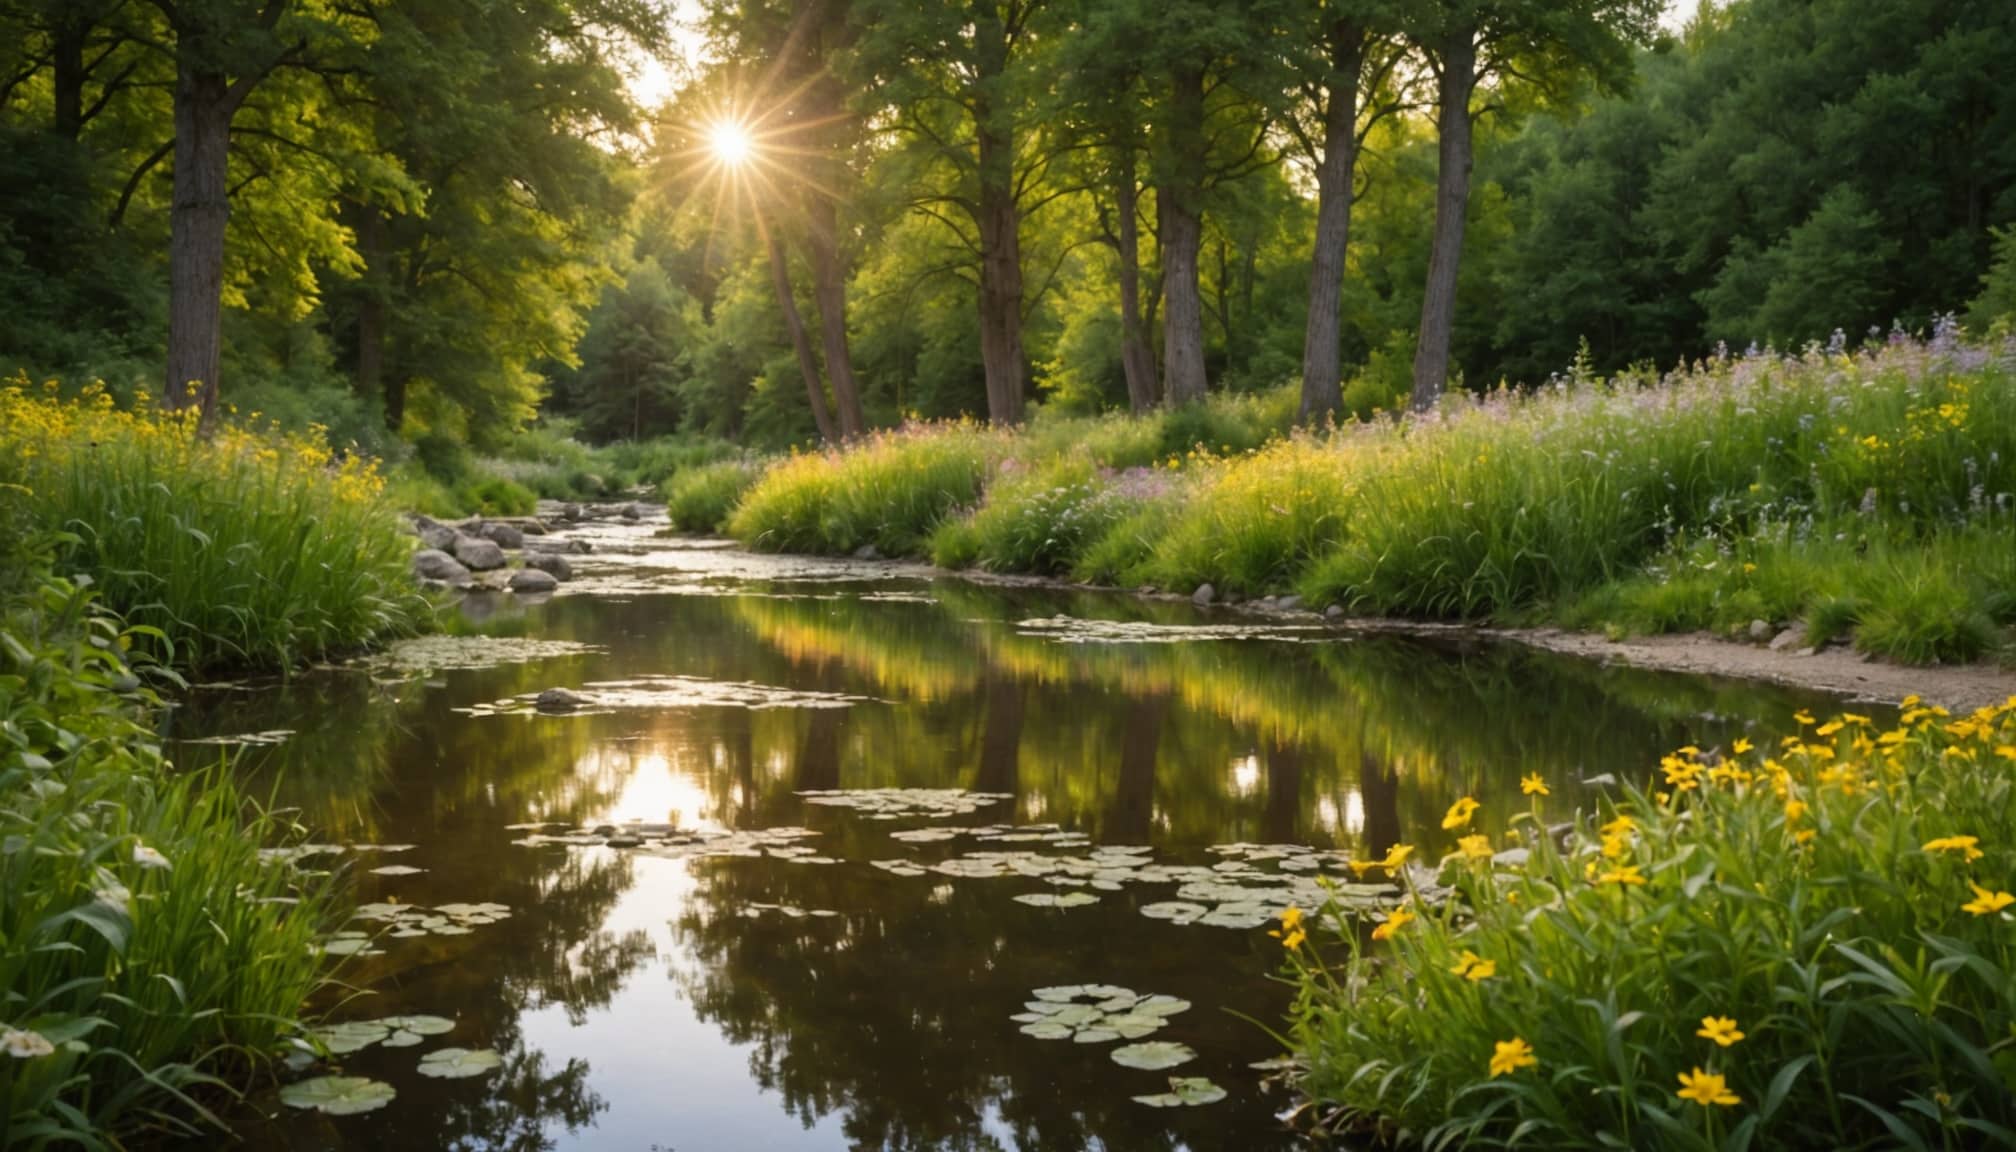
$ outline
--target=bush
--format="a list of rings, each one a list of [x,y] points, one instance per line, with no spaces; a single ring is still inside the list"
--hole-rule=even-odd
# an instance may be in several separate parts
[[[1725,755],[1685,747],[1666,759],[1656,796],[1626,787],[1615,805],[1579,819],[1558,842],[1548,823],[1561,818],[1539,794],[1515,822],[1522,853],[1496,856],[1488,838],[1458,840],[1435,880],[1403,872],[1406,915],[1389,913],[1378,948],[1334,905],[1313,926],[1287,925],[1291,973],[1300,986],[1291,1035],[1306,1067],[1303,1089],[1350,1121],[1430,1146],[1689,1149],[2008,1146],[2016,1137],[2016,898],[2007,891],[2016,872],[2016,699],[1961,719],[1908,701],[1901,725],[1889,732],[1854,714],[1818,726],[1802,713],[1795,736],[1765,751],[1738,740]],[[1341,937],[1346,955],[1332,968],[1315,945]],[[1467,832],[1468,812],[1451,809],[1452,840]]]
[[[456,493],[459,503],[484,515],[499,516],[525,516],[535,512],[538,496],[532,490],[508,478],[493,476],[473,481],[460,487]]]
[[[1149,568],[1154,584],[1185,591],[1210,581],[1222,591],[1254,593],[1289,585],[1311,560],[1338,539],[1353,508],[1348,469],[1335,448],[1300,437],[1277,442],[1251,455],[1206,464],[1197,489],[1170,531],[1158,542]]]
[[[870,436],[843,450],[793,455],[771,466],[747,492],[729,522],[729,532],[747,545],[765,550],[844,554],[871,544],[886,556],[920,555],[936,528],[953,510],[978,504],[985,480],[1001,452],[1001,436],[963,422],[945,425],[915,425]]]
[[[1135,490],[1139,482],[1130,476],[1116,483],[1114,477],[1085,461],[1065,458],[1034,471],[997,480],[971,518],[947,522],[932,544],[933,562],[949,567],[978,565],[995,570],[1056,575],[1068,571],[1086,542],[1099,537],[1137,508],[1142,497]]]
[[[138,630],[167,644],[162,654],[182,667],[277,666],[317,658],[415,628],[430,612],[407,572],[412,545],[383,496],[383,482],[372,461],[333,458],[316,433],[289,434],[225,425],[206,438],[185,415],[118,410],[94,387],[75,400],[58,401],[52,385],[35,396],[21,380],[0,389],[0,482],[24,490],[33,528],[64,534],[56,561],[60,574],[90,576],[105,602]]]
[[[259,847],[282,829],[272,818],[249,809],[223,772],[172,773],[149,727],[156,701],[119,656],[137,638],[92,609],[91,595],[78,585],[44,576],[29,594],[10,599],[0,617],[0,833],[9,845],[0,875],[0,981],[8,991],[0,1082],[1,1142],[25,1146],[64,1143],[106,1148],[111,1134],[143,1124],[187,1133],[214,1119],[190,1094],[212,1095],[274,1054],[319,978],[315,935],[332,918],[328,883],[261,860]]]
[[[724,528],[742,496],[762,473],[759,465],[747,460],[730,460],[697,466],[676,473],[662,490],[672,525],[681,531],[711,533],[718,532]]]

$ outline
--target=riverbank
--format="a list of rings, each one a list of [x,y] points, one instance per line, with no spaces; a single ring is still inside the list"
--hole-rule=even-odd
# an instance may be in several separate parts
[[[1271,438],[1265,401],[1226,400],[1144,419],[1055,420],[1008,432],[964,424],[907,427],[834,451],[676,478],[670,492],[682,526],[719,528],[757,550],[927,559],[944,567],[1059,577],[1119,587],[1153,586],[1210,601],[1290,595],[1355,616],[1648,636],[1701,632],[1805,649],[1842,641],[1873,658],[1924,667],[2006,660],[2016,628],[2016,344],[1973,345],[1945,332],[1928,342],[1899,338],[1863,350],[1716,359],[1667,376],[1564,380],[1538,394],[1452,401],[1437,414]],[[1209,433],[1180,456],[1164,452],[1177,433]]]

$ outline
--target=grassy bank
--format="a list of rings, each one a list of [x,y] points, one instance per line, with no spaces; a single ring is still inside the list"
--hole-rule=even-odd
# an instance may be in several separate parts
[[[136,641],[167,662],[189,669],[287,666],[416,628],[428,610],[407,572],[412,543],[402,531],[373,461],[333,457],[318,435],[281,433],[228,424],[211,437],[200,436],[188,420],[147,410],[121,410],[94,388],[64,400],[55,390],[19,381],[0,388],[0,485],[23,510],[26,532],[57,538],[56,571],[90,579],[105,604],[126,619]]]
[[[1964,717],[1908,706],[1898,727],[1887,731],[1854,714],[1822,722],[1802,713],[1782,743],[1679,750],[1664,761],[1656,794],[1624,789],[1599,813],[1567,813],[1532,785],[1512,834],[1519,852],[1470,833],[1475,803],[1456,796],[1445,826],[1451,852],[1426,872],[1398,872],[1409,898],[1375,928],[1331,908],[1283,926],[1291,973],[1300,985],[1290,1038],[1306,1067],[1301,1086],[1340,1124],[1431,1147],[1737,1149],[1984,1148],[2016,1141],[2016,789],[2016,701]]]
[[[1927,341],[1896,337],[1852,353],[1839,348],[1718,358],[1662,377],[1565,378],[1538,392],[1452,400],[1429,417],[1351,423],[1322,433],[1287,434],[1288,407],[1279,398],[1229,399],[1144,419],[1044,419],[1017,433],[960,425],[914,427],[874,437],[846,451],[795,456],[772,464],[717,525],[756,548],[843,554],[871,544],[884,554],[1186,592],[1208,582],[1222,595],[1301,594],[1309,606],[1415,618],[1553,622],[1627,633],[1801,625],[1811,641],[1839,637],[1884,658],[1916,662],[1978,659],[2004,649],[2016,620],[2016,343],[1971,344],[1946,331]]]
[[[122,657],[140,639],[97,610],[91,593],[73,582],[16,571],[15,587],[0,600],[0,835],[8,844],[0,871],[0,972],[7,994],[0,1025],[0,1147],[111,1146],[119,1134],[137,1127],[191,1132],[216,1125],[206,1106],[272,1056],[321,975],[312,941],[332,917],[330,889],[259,855],[284,829],[249,804],[220,771],[174,773],[149,728],[156,699]]]

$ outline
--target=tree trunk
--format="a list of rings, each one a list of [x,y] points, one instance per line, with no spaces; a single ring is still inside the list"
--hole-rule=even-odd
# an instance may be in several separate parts
[[[1119,770],[1113,800],[1101,830],[1101,840],[1111,843],[1147,843],[1152,839],[1154,828],[1154,790],[1161,737],[1168,701],[1167,696],[1156,694],[1130,701],[1123,729]]]
[[[1330,73],[1326,81],[1323,153],[1317,167],[1319,206],[1309,285],[1299,422],[1308,425],[1337,413],[1342,407],[1339,337],[1341,289],[1346,267],[1357,154],[1356,118],[1364,52],[1364,37],[1357,28],[1342,20],[1330,27]]]
[[[383,386],[386,299],[384,286],[390,281],[384,217],[375,207],[367,205],[360,208],[356,230],[358,251],[363,265],[358,287],[355,375],[353,381],[354,392],[368,401],[379,399]],[[395,433],[400,429],[390,422],[392,414],[388,404],[384,412],[389,429]]]
[[[1132,411],[1138,414],[1151,410],[1159,400],[1155,361],[1149,334],[1150,325],[1144,319],[1140,288],[1139,241],[1139,190],[1135,173],[1135,157],[1132,142],[1123,145],[1124,154],[1117,184],[1118,200],[1118,246],[1122,331],[1122,362]]]
[[[396,374],[387,379],[385,383],[384,408],[386,427],[395,434],[403,427],[403,416],[408,393],[408,382],[405,376]]]
[[[1432,407],[1443,392],[1449,373],[1461,251],[1465,230],[1472,157],[1470,99],[1476,83],[1475,30],[1467,27],[1455,30],[1442,47],[1438,100],[1439,144],[1436,213],[1431,256],[1414,367],[1411,407],[1418,412]]]
[[[767,247],[775,294],[788,331],[807,391],[810,407],[822,439],[829,444],[837,442],[833,420],[828,410],[817,362],[797,306],[791,283],[787,257],[781,239],[773,229],[763,223],[759,217],[758,223]]]
[[[980,177],[977,225],[980,239],[979,308],[981,347],[990,423],[1009,426],[1023,419],[1025,396],[1023,368],[1022,315],[1023,288],[1019,243],[1019,213],[1012,187],[1010,164],[1012,145],[983,129],[979,140]]]
[[[1010,676],[988,678],[985,689],[986,707],[981,738],[980,760],[973,785],[973,791],[1016,795],[1019,791],[1019,754],[1025,715],[1025,688]]]
[[[228,216],[228,132],[237,101],[225,74],[197,69],[190,61],[179,61],[174,98],[175,137],[169,263],[170,300],[165,405],[171,409],[199,406],[205,426],[215,420],[221,352],[221,298]]]
[[[1263,838],[1272,843],[1299,843],[1298,828],[1302,811],[1303,755],[1300,746],[1284,741],[1269,741],[1265,763],[1266,795],[1262,829]]]
[[[1158,193],[1157,208],[1163,267],[1165,403],[1175,407],[1204,400],[1207,389],[1202,322],[1203,312],[1199,281],[1202,181],[1206,147],[1203,135],[1205,69],[1200,64],[1179,65],[1172,79],[1168,135],[1169,166]]]
[[[83,120],[83,91],[87,75],[84,60],[86,40],[91,23],[85,16],[73,13],[59,17],[51,44],[53,124],[56,134],[75,142],[81,134]]]
[[[857,439],[866,430],[859,390],[852,370],[846,326],[845,277],[838,244],[836,207],[832,201],[815,190],[808,190],[803,198],[810,223],[808,238],[814,274],[814,295],[820,318],[827,375],[831,384],[841,438]]]

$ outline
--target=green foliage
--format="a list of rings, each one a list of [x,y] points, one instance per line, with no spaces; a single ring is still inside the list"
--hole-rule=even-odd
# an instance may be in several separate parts
[[[1408,1132],[1427,1146],[1686,1149],[1908,1147],[1975,1147],[2016,1125],[2016,1069],[2006,1042],[2016,1024],[2016,938],[2009,933],[2007,882],[2016,862],[2016,794],[2007,777],[2016,749],[2016,705],[1949,720],[1942,709],[1908,707],[1898,730],[1880,733],[1866,717],[1847,716],[1816,728],[1805,714],[1785,746],[1682,749],[1666,759],[1658,797],[1629,787],[1558,840],[1550,825],[1568,815],[1539,795],[1516,821],[1523,858],[1493,857],[1489,841],[1448,855],[1436,869],[1447,890],[1430,899],[1408,873],[1410,921],[1388,920],[1385,947],[1366,943],[1354,918],[1326,908],[1289,958],[1300,987],[1290,1037],[1306,1065],[1303,1089],[1354,1119]],[[1703,1071],[1723,1081],[1707,1102],[1678,1092]],[[1452,812],[1453,841],[1469,820]]]
[[[177,418],[119,411],[97,391],[70,402],[28,395],[19,383],[0,389],[0,483],[26,493],[32,529],[64,537],[57,555],[59,573],[89,576],[107,604],[160,641],[163,658],[183,668],[276,667],[324,657],[417,628],[431,613],[407,571],[412,544],[383,498],[375,465],[355,458],[336,462],[318,439],[228,426],[208,439]]]
[[[847,554],[871,545],[885,556],[918,556],[941,521],[957,509],[975,506],[1000,452],[999,436],[964,423],[932,427],[920,426],[874,435],[844,451],[794,455],[774,463],[745,495],[727,525],[729,533],[750,546],[766,550]]]
[[[210,1110],[218,1094],[275,1056],[321,974],[315,938],[332,916],[331,885],[262,860],[259,847],[291,829],[250,805],[222,771],[175,772],[164,758],[151,725],[159,700],[137,680],[121,653],[148,640],[96,610],[85,587],[44,575],[0,606],[0,830],[14,848],[0,874],[0,977],[8,991],[7,1038],[10,1054],[0,1090],[8,1143],[116,1148],[115,1135],[143,1127],[193,1134],[221,1127]]]
[[[1986,333],[2000,329],[2004,331],[2016,329],[2016,225],[1994,231],[1994,258],[1982,280],[1980,294],[1973,300],[1969,313],[1969,322],[1977,332]]]
[[[491,476],[473,480],[458,489],[456,495],[462,505],[478,513],[496,516],[522,516],[531,514],[535,509],[538,495],[529,488],[505,477]]]
[[[760,466],[750,461],[737,459],[698,465],[676,472],[661,490],[672,525],[682,531],[711,533],[722,531],[743,495],[763,473]]]

